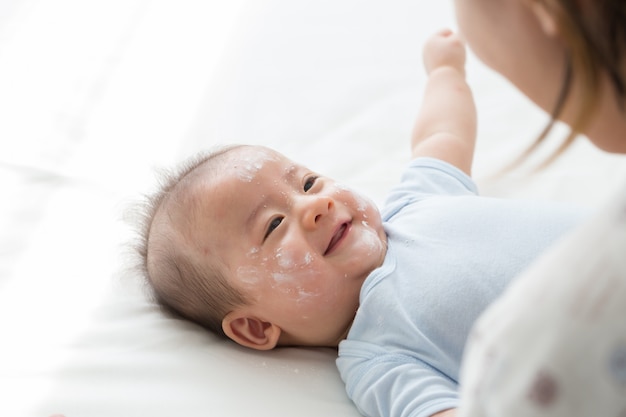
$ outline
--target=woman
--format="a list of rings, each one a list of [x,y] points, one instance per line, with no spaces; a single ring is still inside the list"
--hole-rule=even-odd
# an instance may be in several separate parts
[[[474,328],[467,346],[462,374],[462,407],[456,412],[461,416],[626,416],[626,183],[619,194],[598,216],[552,250],[518,279],[498,301],[483,315]],[[598,147],[609,152],[626,153],[626,2],[622,0],[454,0],[459,28],[473,52],[487,65],[507,78],[521,91],[556,120],[566,122],[572,129],[565,146],[578,134],[583,134]],[[624,178],[606,178],[606,181],[626,182]]]

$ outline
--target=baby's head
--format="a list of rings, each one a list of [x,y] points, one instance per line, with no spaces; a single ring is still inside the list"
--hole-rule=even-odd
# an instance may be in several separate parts
[[[348,331],[358,306],[361,285],[371,271],[381,265],[386,251],[386,238],[378,210],[371,201],[328,178],[315,173],[268,148],[244,145],[230,147],[192,160],[171,176],[152,199],[147,212],[142,252],[147,279],[158,302],[168,310],[248,347],[264,350],[280,345],[336,346]]]

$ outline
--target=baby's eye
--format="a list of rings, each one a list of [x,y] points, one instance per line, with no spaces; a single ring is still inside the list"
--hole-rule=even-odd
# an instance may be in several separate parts
[[[268,237],[281,223],[283,219],[283,217],[277,217],[272,219],[269,225],[265,235],[264,238],[264,242]]]
[[[305,192],[308,192],[313,186],[318,178],[317,176],[311,176],[313,177],[309,177],[306,181],[303,188]]]

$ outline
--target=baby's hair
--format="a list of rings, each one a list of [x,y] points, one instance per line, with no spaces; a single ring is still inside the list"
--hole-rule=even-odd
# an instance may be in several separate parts
[[[196,254],[185,230],[193,224],[196,213],[194,187],[201,180],[197,175],[199,168],[212,168],[227,153],[242,146],[234,145],[219,148],[210,152],[200,153],[188,159],[172,170],[163,171],[160,176],[159,185],[156,192],[146,197],[141,212],[139,239],[136,250],[140,258],[140,269],[153,299],[166,314],[194,322],[220,336],[225,337],[221,324],[224,316],[235,307],[247,304],[246,297],[239,291],[231,286],[220,270],[217,260],[211,261]],[[217,172],[217,168],[207,172]],[[184,215],[180,215],[180,210],[184,210]]]

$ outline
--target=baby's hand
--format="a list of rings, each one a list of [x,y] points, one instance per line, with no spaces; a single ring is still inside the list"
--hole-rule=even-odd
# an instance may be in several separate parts
[[[454,68],[464,74],[464,70],[466,55],[465,45],[459,36],[448,29],[444,29],[431,36],[424,45],[423,50],[423,58],[425,67],[428,74],[438,67],[449,66]]]

